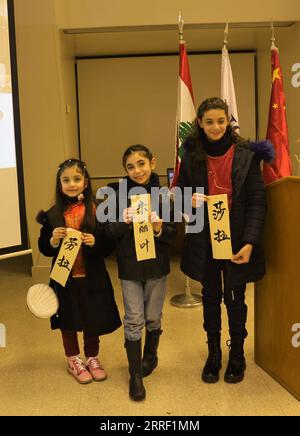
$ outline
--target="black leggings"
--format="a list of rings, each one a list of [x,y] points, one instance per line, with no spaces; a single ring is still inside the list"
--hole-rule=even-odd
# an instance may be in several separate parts
[[[230,261],[216,260],[210,256],[206,264],[206,273],[203,282],[203,305],[204,327],[205,331],[209,334],[218,334],[221,330],[221,309],[222,297],[224,297],[224,301],[227,310],[229,327],[229,332],[231,337],[245,338],[247,335],[246,325],[247,313],[247,307],[245,303],[245,296],[246,284],[233,287],[228,282],[228,266]],[[223,287],[222,284],[222,271],[223,273]]]

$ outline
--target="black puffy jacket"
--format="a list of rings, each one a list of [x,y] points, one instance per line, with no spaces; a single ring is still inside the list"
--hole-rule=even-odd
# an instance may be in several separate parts
[[[120,279],[140,281],[162,277],[170,272],[169,251],[170,244],[176,235],[176,225],[172,222],[163,222],[161,237],[154,237],[156,253],[156,258],[141,261],[137,261],[135,248],[134,235],[132,226],[118,220],[115,222],[107,222],[105,226],[106,230],[106,235],[117,240],[117,259],[119,275]],[[140,186],[135,184],[126,176],[120,183],[127,183],[126,199],[122,203],[128,208],[130,204],[130,199],[128,199],[128,192],[131,188]],[[153,187],[159,187],[159,177],[154,173],[152,173],[150,181],[148,185],[143,187],[150,193]],[[122,191],[119,184],[116,188],[117,210],[117,217],[119,214],[119,192]],[[155,211],[160,215],[159,211]],[[121,214],[122,217],[122,209]]]
[[[265,273],[265,264],[261,241],[266,212],[266,203],[265,188],[259,164],[261,158],[265,158],[264,153],[265,143],[262,143],[261,154],[259,144],[255,144],[252,151],[249,143],[236,144],[232,167],[232,204],[230,214],[230,222],[233,253],[237,253],[246,243],[250,243],[254,246],[249,263],[238,265],[229,261],[229,280],[231,280],[232,286],[236,286],[261,279]],[[205,272],[206,259],[208,251],[210,238],[207,207],[204,202],[204,229],[198,233],[187,233],[185,237],[181,262],[181,269],[188,276],[195,280],[202,282]],[[182,188],[191,186],[195,192],[196,187],[204,187],[204,194],[208,194],[207,168],[205,160],[193,161],[193,153],[195,146],[192,140],[186,142],[177,185]]]
[[[112,332],[122,325],[114,296],[114,292],[109,275],[106,269],[104,257],[109,254],[111,244],[104,235],[103,228],[97,224],[94,234],[95,238],[95,245],[92,247],[83,246],[83,254],[86,270],[86,292],[84,301],[86,318],[83,320],[80,305],[83,303],[79,301],[77,293],[73,285],[74,279],[70,275],[64,287],[50,279],[50,285],[56,292],[59,302],[59,306],[58,313],[51,317],[51,325],[52,329],[57,329],[79,331],[83,330],[90,336],[96,336],[106,334]],[[42,225],[38,242],[40,252],[47,257],[52,257],[52,266],[53,266],[59,253],[60,246],[53,248],[50,243],[50,239],[54,228],[58,226],[57,220],[54,206],[46,212],[41,211],[38,215],[37,220]]]

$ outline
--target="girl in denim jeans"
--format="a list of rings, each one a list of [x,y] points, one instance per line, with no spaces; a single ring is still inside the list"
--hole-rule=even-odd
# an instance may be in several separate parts
[[[118,200],[122,192],[126,192],[126,199],[122,203],[127,205],[119,215],[124,218],[116,222],[108,222],[106,228],[107,234],[118,241],[117,250],[117,257],[119,276],[121,283],[125,312],[124,322],[125,336],[125,346],[128,358],[130,375],[129,394],[130,398],[136,401],[143,400],[145,396],[145,390],[142,377],[149,376],[158,364],[157,351],[161,329],[162,308],[166,292],[167,276],[170,270],[169,257],[169,246],[175,235],[176,231],[175,225],[170,222],[164,222],[155,211],[150,214],[154,233],[156,258],[137,262],[132,222],[135,211],[132,207],[129,207],[130,199],[128,194],[131,188],[141,186],[151,195],[151,188],[159,188],[159,178],[153,171],[156,165],[156,160],[148,148],[142,145],[133,145],[126,150],[123,156],[123,164],[128,176],[121,180],[116,190]],[[146,327],[146,336],[143,357],[141,350],[141,340],[144,327]],[[121,201],[117,204],[120,208]]]

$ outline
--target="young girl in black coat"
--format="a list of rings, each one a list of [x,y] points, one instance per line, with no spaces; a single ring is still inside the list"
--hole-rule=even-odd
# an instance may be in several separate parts
[[[110,333],[119,327],[121,323],[110,279],[105,266],[104,256],[108,254],[111,244],[106,238],[95,216],[96,208],[93,198],[90,179],[85,163],[76,159],[68,159],[59,166],[56,179],[56,203],[49,211],[38,213],[37,220],[42,226],[38,243],[41,253],[52,258],[52,267],[60,250],[62,240],[66,235],[66,227],[82,231],[82,244],[75,261],[65,287],[62,286],[51,279],[50,285],[56,292],[59,302],[58,313],[51,317],[51,328],[61,330],[65,353],[67,357],[67,370],[80,383],[87,383],[93,380],[101,381],[108,377],[98,361],[99,344],[99,335]],[[86,363],[81,360],[77,336],[77,331],[83,331],[84,347]]]
[[[204,328],[207,333],[209,354],[202,373],[202,380],[208,383],[218,382],[222,359],[220,343],[221,321],[221,304],[223,296],[227,311],[231,341],[228,365],[225,374],[225,382],[236,383],[242,381],[246,367],[244,355],[244,340],[247,335],[246,325],[247,309],[245,302],[246,283],[261,279],[265,272],[265,267],[261,241],[266,211],[265,189],[259,165],[259,159],[272,160],[273,146],[269,142],[251,143],[242,139],[230,126],[227,103],[215,97],[204,100],[198,109],[193,131],[184,144],[185,151],[182,159],[178,183],[181,188],[193,187],[192,204],[193,208],[204,207],[204,228],[200,233],[186,233],[181,263],[181,268],[186,275],[202,283]],[[212,256],[212,252],[206,203],[212,194],[228,194],[228,203],[230,210],[231,239],[233,254],[231,260],[215,260]],[[204,194],[195,193],[196,187],[204,187]]]
[[[142,187],[145,193],[151,193],[159,188],[159,178],[154,172],[156,161],[149,149],[143,145],[137,144],[128,148],[123,155],[123,164],[128,176],[120,181],[117,192],[119,215],[124,218],[107,224],[106,231],[109,236],[117,240],[117,257],[119,276],[121,282],[125,313],[124,321],[125,339],[125,345],[129,364],[130,380],[129,392],[130,398],[136,401],[143,400],[146,394],[142,378],[150,375],[157,365],[158,361],[157,352],[161,330],[162,309],[166,292],[167,276],[170,271],[169,254],[169,246],[175,235],[176,231],[175,224],[169,221],[163,221],[160,217],[160,211],[152,211],[151,216],[155,242],[156,258],[138,261],[136,254],[132,222],[135,211],[130,205],[129,193],[132,188]],[[142,335],[144,327],[146,327],[146,335],[143,358],[141,348]],[[125,205],[122,210],[121,203]]]

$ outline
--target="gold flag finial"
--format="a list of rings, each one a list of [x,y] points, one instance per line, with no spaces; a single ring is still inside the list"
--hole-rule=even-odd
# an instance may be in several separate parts
[[[227,39],[228,35],[228,23],[227,21],[225,26],[224,33],[224,37],[223,44],[224,42],[224,47],[227,47],[228,41]]]
[[[270,22],[271,32],[271,50],[277,49],[278,50],[275,44],[275,33],[274,28],[273,21]]]
[[[183,37],[183,32],[184,20],[183,22],[181,11],[179,11],[178,21],[179,35],[179,39],[181,42],[184,38]]]

